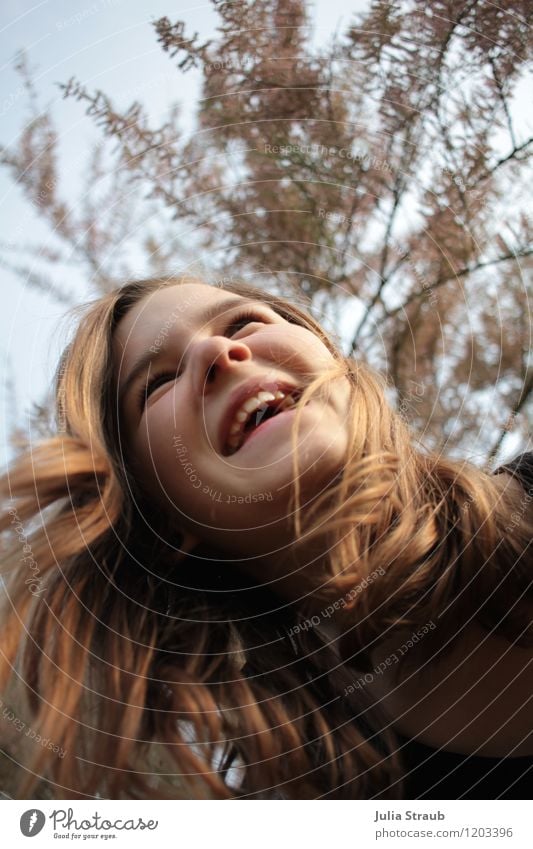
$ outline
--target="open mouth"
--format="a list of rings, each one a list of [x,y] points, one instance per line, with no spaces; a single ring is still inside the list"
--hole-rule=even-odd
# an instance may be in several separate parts
[[[274,392],[261,391],[245,401],[236,413],[230,429],[222,452],[224,456],[229,456],[237,452],[258,427],[281,413],[295,406],[301,394],[299,391],[293,390],[289,392],[278,389]]]

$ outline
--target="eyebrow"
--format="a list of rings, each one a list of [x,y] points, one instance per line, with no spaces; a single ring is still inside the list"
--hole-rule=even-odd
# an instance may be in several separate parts
[[[166,352],[167,348],[164,342],[155,353],[149,350],[139,357],[133,365],[128,375],[119,391],[119,402],[121,402],[137,379],[150,365],[154,360]],[[269,306],[260,301],[253,300],[239,296],[235,296],[218,303],[213,304],[206,308],[199,318],[200,324],[205,324],[210,322],[222,312],[226,311],[238,305],[256,305]]]

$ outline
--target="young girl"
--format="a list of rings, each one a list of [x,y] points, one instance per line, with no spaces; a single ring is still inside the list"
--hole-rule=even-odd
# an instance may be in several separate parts
[[[6,772],[15,777],[13,795],[206,798],[415,798],[432,791],[423,765],[437,754],[430,778],[443,767],[441,750],[454,759],[453,798],[466,762],[478,770],[507,768],[497,795],[520,782],[532,763],[533,747],[527,700],[531,693],[531,494],[522,486],[527,459],[492,476],[464,462],[452,462],[418,447],[404,422],[386,403],[383,384],[361,363],[343,357],[313,318],[286,301],[243,285],[211,286],[186,277],[132,283],[90,305],[60,363],[56,381],[57,435],[21,455],[4,479],[5,579],[0,687]]]

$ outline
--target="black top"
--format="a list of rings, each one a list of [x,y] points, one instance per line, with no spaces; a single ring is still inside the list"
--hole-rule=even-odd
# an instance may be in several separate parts
[[[533,799],[533,756],[496,758],[459,754],[435,749],[399,735],[399,751],[405,767],[405,783],[404,798],[410,799]],[[495,473],[508,472],[520,480],[528,494],[533,495],[533,453],[524,453],[509,463],[497,469]]]
[[[533,795],[533,756],[498,758],[458,754],[441,750],[436,750],[415,741],[400,737],[400,750],[405,770],[404,798],[409,799],[531,799]]]
[[[513,460],[497,469],[494,474],[506,472],[511,474],[519,480],[528,494],[533,496],[533,452],[527,452],[520,455]]]

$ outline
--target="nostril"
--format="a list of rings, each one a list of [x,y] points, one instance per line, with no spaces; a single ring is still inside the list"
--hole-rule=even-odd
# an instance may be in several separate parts
[[[250,352],[248,348],[243,344],[238,341],[236,341],[230,348],[228,351],[228,356],[230,360],[240,361],[244,361],[250,358]]]

